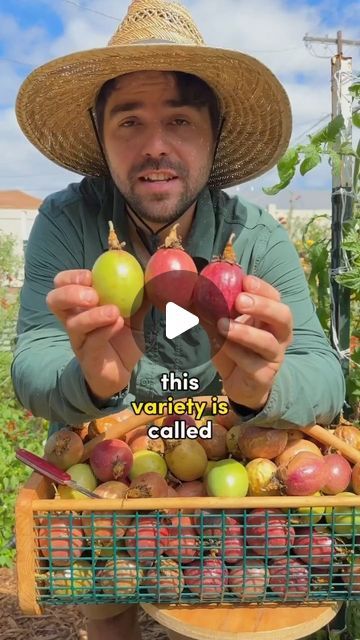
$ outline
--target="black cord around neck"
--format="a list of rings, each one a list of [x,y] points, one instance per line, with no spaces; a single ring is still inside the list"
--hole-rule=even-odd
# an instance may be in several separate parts
[[[136,212],[127,208],[127,214],[131,220],[140,239],[151,256],[153,255],[159,247],[161,243],[160,233],[169,227],[174,225],[175,221],[184,214],[180,212],[176,219],[163,225],[162,227],[155,232],[150,227],[145,221],[140,218]],[[134,220],[133,216],[134,216],[147,228],[147,232]]]

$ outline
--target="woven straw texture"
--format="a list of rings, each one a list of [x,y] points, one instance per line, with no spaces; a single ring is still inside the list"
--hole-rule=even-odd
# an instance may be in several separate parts
[[[89,112],[102,85],[111,78],[127,73],[149,70],[169,71],[176,70],[194,74],[200,77],[212,87],[219,96],[224,123],[209,183],[211,187],[224,188],[252,179],[273,167],[287,148],[291,132],[291,112],[288,98],[282,86],[270,70],[254,58],[238,52],[206,46],[188,11],[178,3],[164,0],[133,0],[125,17],[106,47],[71,54],[50,62],[33,71],[21,86],[17,99],[16,112],[20,127],[29,140],[47,157],[59,165],[82,175],[97,176],[108,175],[108,169],[104,162],[92,126]]]

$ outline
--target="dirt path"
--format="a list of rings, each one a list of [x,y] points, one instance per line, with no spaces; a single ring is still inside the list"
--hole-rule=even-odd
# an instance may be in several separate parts
[[[45,615],[31,617],[24,615],[18,607],[15,571],[11,569],[0,569],[0,640],[86,640],[87,636],[83,617],[79,612],[77,607],[70,606],[58,607],[45,607]],[[143,640],[168,640],[162,628],[141,610],[140,618],[143,636]]]

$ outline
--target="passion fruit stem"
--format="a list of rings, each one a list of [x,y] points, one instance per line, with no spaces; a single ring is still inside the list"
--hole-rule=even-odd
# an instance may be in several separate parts
[[[110,219],[108,222],[109,226],[108,245],[108,249],[111,250],[122,250],[126,244],[126,242],[120,242],[114,228],[113,222]]]
[[[127,490],[126,495],[127,498],[151,498],[151,492],[149,486],[145,483],[141,484],[139,484],[135,487],[132,487]]]
[[[64,430],[63,432],[59,432],[56,438],[56,442],[55,444],[54,451],[57,456],[61,456],[64,452],[68,450],[70,444],[71,436],[69,431],[67,432]]]
[[[233,247],[233,241],[235,237],[235,233],[232,233],[229,238],[226,245],[221,259],[230,263],[236,263],[237,261],[237,257]]]
[[[60,499],[61,497],[56,484],[52,482],[51,485],[53,487],[54,493],[54,499]]]
[[[174,248],[183,249],[181,242],[181,237],[178,236],[177,229],[180,225],[177,222],[172,228],[168,235],[166,236],[165,241],[163,247],[168,248]]]
[[[115,480],[119,480],[124,474],[124,469],[125,467],[123,462],[119,460],[117,460],[113,466],[112,473],[113,471],[113,476]]]

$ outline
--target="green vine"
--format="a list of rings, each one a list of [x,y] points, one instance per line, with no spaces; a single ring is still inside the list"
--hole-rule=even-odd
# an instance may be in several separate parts
[[[352,219],[344,225],[344,237],[341,245],[347,255],[349,267],[346,272],[335,277],[336,281],[351,290],[351,324],[350,365],[347,383],[347,397],[353,411],[353,421],[360,421],[360,239],[360,140],[355,150],[348,139],[339,144],[340,134],[346,130],[343,115],[338,115],[324,127],[312,135],[308,136],[308,143],[289,148],[279,161],[277,167],[279,181],[274,186],[262,189],[268,195],[275,195],[288,186],[296,175],[297,169],[302,177],[318,166],[326,159],[331,166],[333,172],[338,175],[345,156],[350,156],[354,159],[353,166],[352,187],[354,196],[353,215]],[[318,316],[324,329],[329,332],[331,328],[330,291],[329,271],[330,267],[330,237],[314,225],[322,216],[314,216],[305,227],[300,243],[296,243],[305,269],[311,294],[316,306]],[[360,129],[360,79],[356,79],[350,88],[353,103],[352,126]]]

